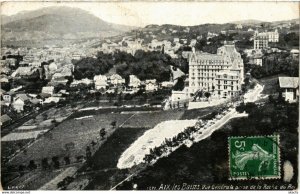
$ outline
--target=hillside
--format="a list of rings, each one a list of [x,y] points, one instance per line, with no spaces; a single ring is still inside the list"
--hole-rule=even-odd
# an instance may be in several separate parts
[[[104,34],[109,34],[113,35],[124,32],[134,28],[132,27],[108,23],[102,20],[86,11],[77,8],[63,7],[50,7],[32,11],[28,11],[19,13],[15,15],[9,16],[1,16],[3,38],[4,40],[21,41],[30,39],[30,37],[34,37],[36,39],[49,39],[58,38],[73,39],[91,37],[98,37]]]

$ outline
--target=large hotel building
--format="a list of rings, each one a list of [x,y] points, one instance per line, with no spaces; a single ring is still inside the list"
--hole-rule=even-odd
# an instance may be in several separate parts
[[[193,51],[189,58],[189,94],[192,95],[201,90],[205,91],[209,91],[213,97],[226,98],[238,95],[240,93],[242,84],[244,79],[244,65],[240,53],[237,52],[234,45],[225,43],[225,45],[217,49],[217,54],[213,54],[197,52]]]

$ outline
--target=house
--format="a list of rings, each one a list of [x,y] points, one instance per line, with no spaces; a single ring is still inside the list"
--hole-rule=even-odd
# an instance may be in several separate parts
[[[146,84],[145,90],[148,91],[154,91],[158,89],[157,82],[156,84],[156,79],[152,79],[150,80],[145,80],[145,86]]]
[[[175,43],[179,43],[179,38],[174,38],[173,41]]]
[[[235,29],[242,29],[243,28],[242,24],[237,24],[235,27]]]
[[[9,124],[10,123],[12,119],[6,114],[5,114],[1,116],[0,125],[1,126],[7,124]]]
[[[189,98],[188,87],[185,87],[184,90],[180,91],[172,91],[171,100],[174,104],[174,102],[189,100]]]
[[[63,97],[65,97],[69,95],[70,93],[66,91],[68,90],[65,89],[62,89],[56,93],[59,94]]]
[[[89,86],[93,84],[93,80],[92,80],[85,78],[81,80],[74,80],[70,85],[70,87],[75,87],[79,85],[79,84],[83,84],[84,85]]]
[[[48,68],[51,74],[55,73],[57,71],[58,67],[56,64],[57,63],[51,62],[53,63],[49,64]]]
[[[115,85],[120,85],[125,84],[125,79],[123,79],[120,75],[116,74],[114,74],[110,76],[109,79],[111,84],[117,86]]]
[[[52,86],[46,86],[42,88],[42,93],[47,94],[53,95],[54,91],[54,87]]]
[[[2,74],[0,79],[0,83],[9,83],[9,81],[7,77],[8,76],[6,76]]]
[[[174,82],[169,81],[165,81],[161,83],[161,87],[164,88],[172,88],[174,86]]]
[[[256,54],[252,56],[249,61],[250,64],[254,64],[260,66],[264,65],[263,64],[263,57],[262,59],[263,55],[261,54]]]
[[[221,34],[226,35],[226,31],[220,31]]]
[[[139,80],[135,75],[130,75],[129,78],[129,82],[128,86],[131,88],[138,88],[141,84],[140,78]]]
[[[12,104],[13,108],[19,113],[25,110],[24,109],[25,102],[22,98],[18,97],[17,97]]]
[[[208,40],[214,37],[218,36],[218,34],[212,32],[208,32],[207,35],[206,39]]]
[[[31,67],[19,67],[16,71],[11,74],[12,77],[30,78],[39,78],[40,76],[39,77],[39,72],[37,68]]]
[[[191,39],[190,44],[191,47],[194,47],[196,45],[197,41],[196,39]]]
[[[49,97],[45,99],[43,103],[45,104],[50,103],[52,102],[57,103],[60,101],[60,97]]]
[[[18,99],[16,98],[19,98],[23,100],[25,102],[29,100],[30,98],[27,94],[23,93],[19,93],[15,95],[14,100],[14,101]]]
[[[8,92],[2,93],[2,97],[4,102],[8,104],[10,104],[12,101],[12,97],[14,94],[14,92],[10,91]]]
[[[290,52],[293,58],[295,59],[299,57],[299,50],[297,49],[292,49]]]
[[[285,100],[286,101],[290,102],[294,102],[298,100],[299,98],[299,77],[279,77],[279,83],[280,91],[282,95],[282,96]]]
[[[94,77],[95,89],[98,90],[102,89],[106,90],[107,85],[108,87],[107,81],[107,77],[104,75],[97,75],[95,76]]]
[[[68,81],[62,73],[55,73],[52,77],[50,84],[54,86],[60,85],[58,84],[66,85]]]
[[[2,89],[0,89],[1,93],[1,100],[3,100],[6,105],[7,103],[10,104],[11,100],[11,95],[9,93]]]

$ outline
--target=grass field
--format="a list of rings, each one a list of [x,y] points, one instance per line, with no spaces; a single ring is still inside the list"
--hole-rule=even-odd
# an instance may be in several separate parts
[[[214,108],[211,107],[207,108],[197,109],[185,110],[183,115],[182,115],[180,119],[182,120],[187,119],[197,119],[197,118],[205,115],[208,114],[213,111]]]
[[[90,119],[77,120],[73,119],[69,119],[63,122],[55,128],[47,133],[28,148],[25,154],[24,152],[21,153],[11,161],[10,165],[27,164],[31,160],[41,160],[44,158],[51,158],[55,156],[62,157],[69,155],[70,156],[84,156],[85,154],[86,145],[99,138],[99,132],[101,128],[106,128],[107,134],[108,136],[111,132],[112,125],[111,127],[110,125],[112,121],[116,121],[118,126],[125,121],[132,115],[129,114],[99,114]],[[68,143],[74,143],[74,149],[70,150],[66,150],[65,145]]]
[[[123,125],[123,127],[137,127],[152,128],[161,122],[168,120],[175,120],[180,119],[184,112],[180,110],[171,110],[169,111],[164,111],[151,113],[147,113],[137,114],[133,116],[130,120]]]

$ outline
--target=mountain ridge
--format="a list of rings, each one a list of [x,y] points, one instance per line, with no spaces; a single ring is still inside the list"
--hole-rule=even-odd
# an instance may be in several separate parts
[[[86,33],[84,37],[96,37],[103,32],[109,34],[109,33],[113,34],[122,33],[130,30],[136,28],[130,26],[120,25],[107,22],[99,18],[85,10],[79,8],[75,8],[63,6],[61,7],[54,6],[52,7],[43,8],[36,10],[30,11],[26,11],[9,16],[5,15],[1,15],[1,25],[4,37],[4,39],[10,39],[14,37],[14,31],[16,35],[22,38],[22,35],[29,36],[38,33],[38,37],[43,37],[47,38],[60,37],[67,34],[72,34],[74,38],[81,38],[82,33]],[[81,33],[80,36],[76,34]]]

